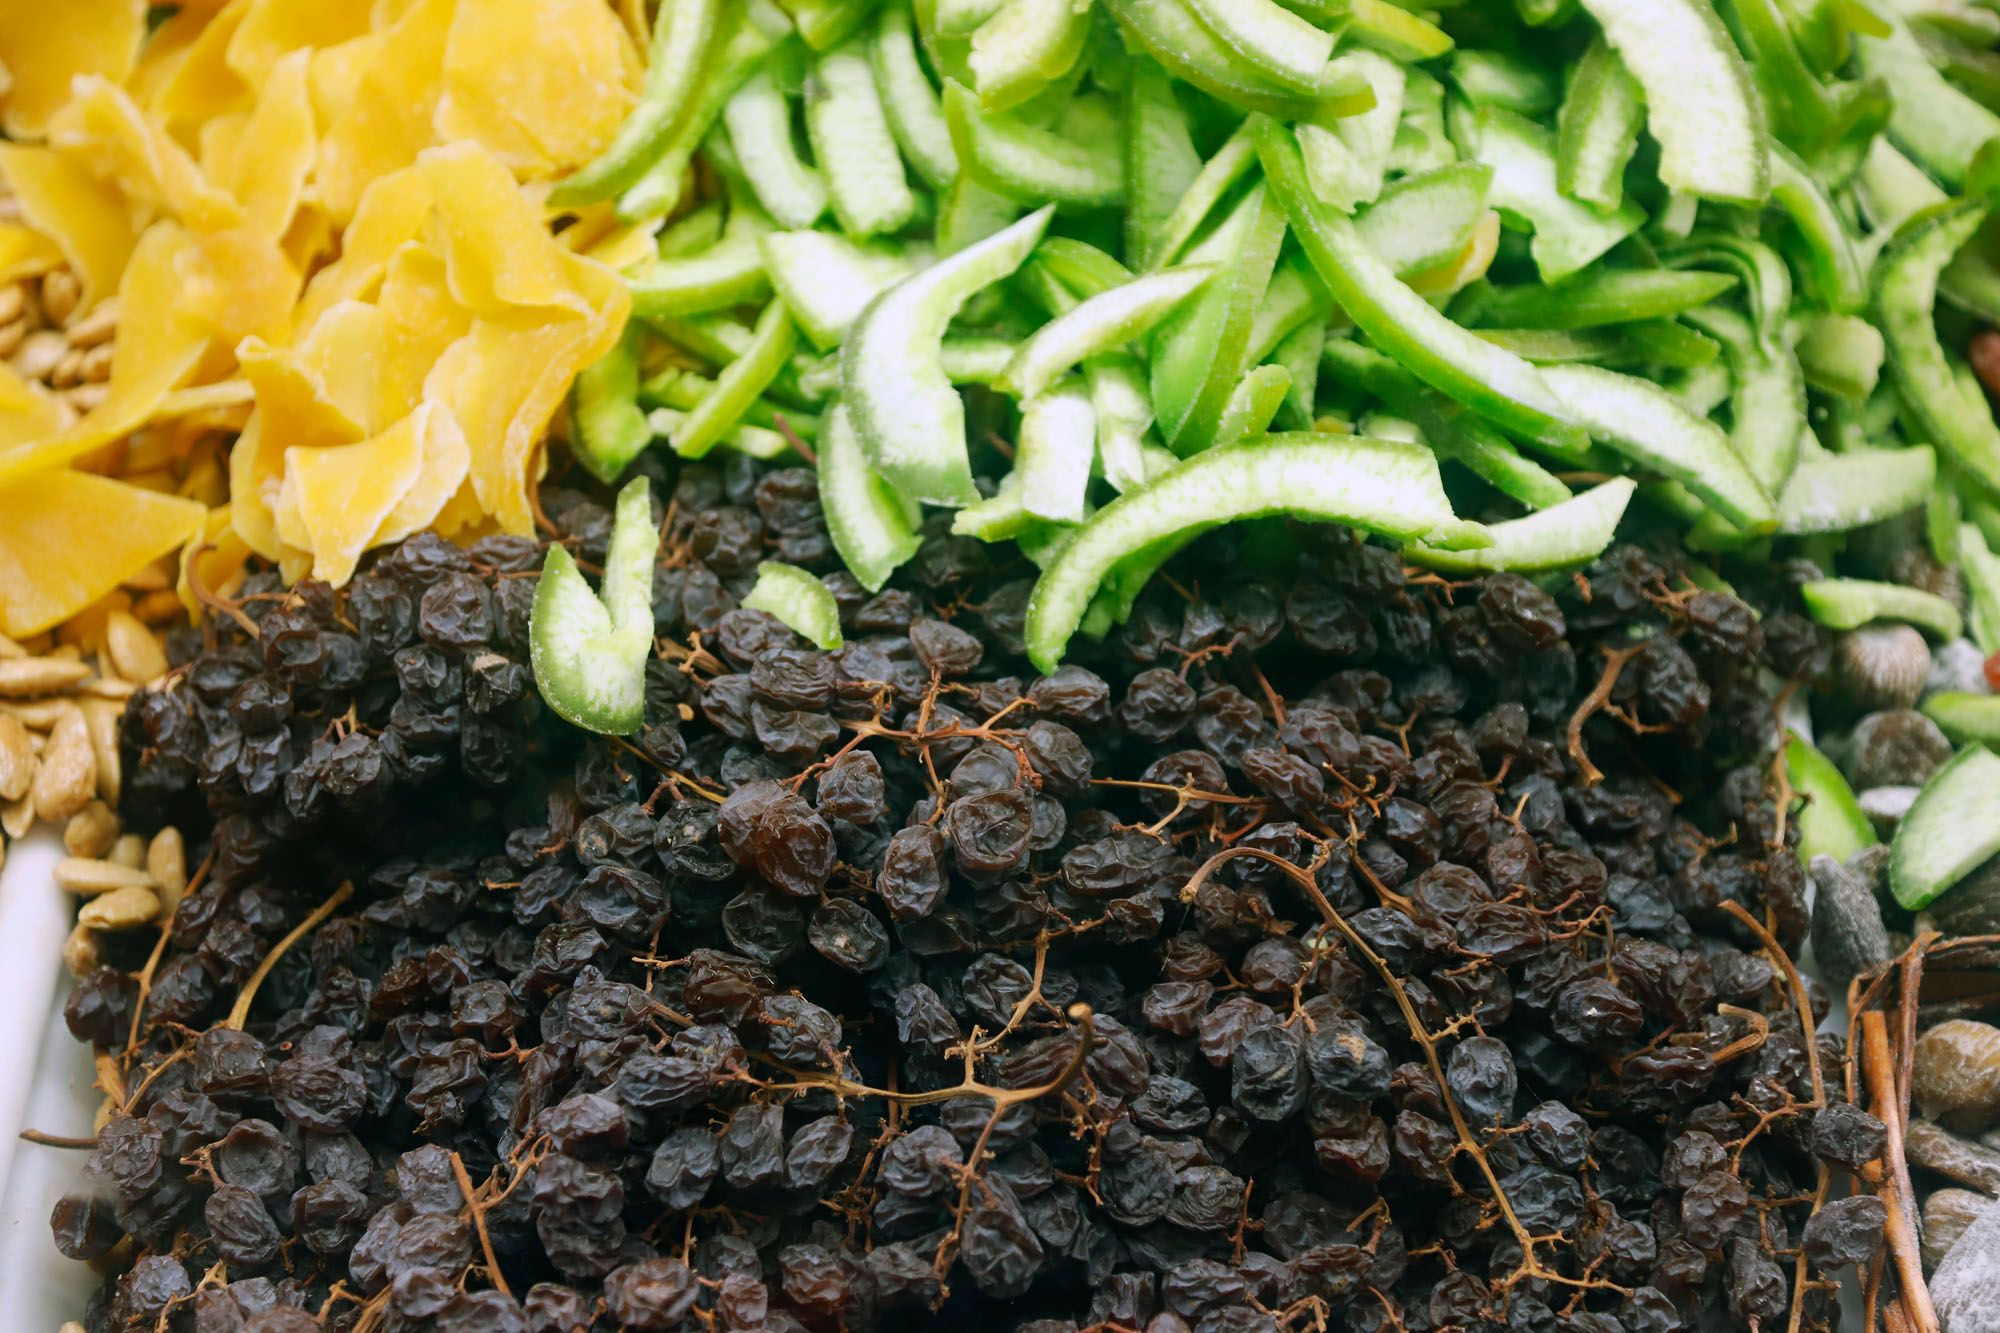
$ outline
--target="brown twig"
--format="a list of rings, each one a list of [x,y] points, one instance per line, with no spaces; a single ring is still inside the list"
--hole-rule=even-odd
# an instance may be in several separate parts
[[[482,1251],[490,1279],[497,1290],[511,1298],[512,1293],[502,1272],[490,1238],[484,1207],[478,1199],[468,1173],[458,1152],[452,1151],[448,1157],[457,1183],[468,1208]]]
[[[1603,780],[1603,772],[1592,763],[1582,743],[1581,731],[1586,721],[1607,704],[1626,663],[1645,648],[1647,641],[1641,641],[1616,649],[1607,649],[1605,666],[1596,685],[1571,716],[1566,732],[1568,752],[1577,765],[1579,782],[1584,786],[1593,786]]]
[[[279,959],[291,947],[325,920],[353,894],[354,887],[351,881],[343,881],[326,900],[281,939],[263,959],[244,984],[228,1015],[220,1026],[240,1030],[246,1021],[257,990]]]
[[[1877,1191],[1886,1204],[1888,1249],[1900,1279],[1900,1302],[1889,1306],[1884,1318],[1902,1314],[1917,1333],[1938,1333],[1939,1325],[1924,1278],[1919,1250],[1903,1201],[1913,1197],[1903,1147],[1901,1107],[1895,1093],[1893,1068],[1888,1044],[1886,1019],[1879,1010],[1870,1010],[1861,1016],[1864,1073],[1876,1114],[1888,1128],[1888,1140],[1884,1156],[1886,1169]]]

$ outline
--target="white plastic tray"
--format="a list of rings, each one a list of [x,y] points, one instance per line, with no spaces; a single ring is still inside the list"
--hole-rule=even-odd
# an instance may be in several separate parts
[[[61,1002],[70,982],[60,963],[60,949],[70,930],[76,903],[53,884],[52,869],[62,850],[53,830],[39,830],[9,847],[0,882],[0,1058],[0,1328],[12,1333],[54,1333],[65,1320],[78,1318],[99,1279],[87,1266],[64,1258],[52,1245],[47,1221],[55,1201],[74,1184],[86,1153],[25,1143],[17,1137],[23,1127],[63,1136],[89,1136],[97,1103],[89,1049],[71,1038],[61,1018]]]

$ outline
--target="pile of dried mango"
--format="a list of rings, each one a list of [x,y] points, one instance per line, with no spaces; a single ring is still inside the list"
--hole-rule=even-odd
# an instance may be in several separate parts
[[[614,266],[649,248],[646,230],[618,226],[607,206],[570,212],[558,235],[543,202],[551,182],[594,158],[631,110],[644,69],[637,11],[594,0],[376,0],[372,5],[245,0],[151,8],[142,0],[0,4],[0,630],[18,639],[70,620],[181,552],[180,593],[224,586],[251,553],[339,583],[365,549],[431,527],[450,535],[531,529],[529,490],[541,468],[540,438],[578,370],[616,344],[630,301]]]

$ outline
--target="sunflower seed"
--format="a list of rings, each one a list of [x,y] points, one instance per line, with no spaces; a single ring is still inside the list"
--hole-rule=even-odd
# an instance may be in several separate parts
[[[0,830],[7,838],[18,839],[25,835],[34,824],[34,810],[32,796],[25,794],[17,800],[0,805]]]
[[[170,824],[156,833],[146,849],[145,862],[147,871],[162,893],[163,898],[177,900],[185,890],[187,878],[184,841],[178,829]]]
[[[94,970],[101,963],[101,945],[97,934],[86,926],[78,925],[72,929],[62,948],[61,955],[65,967],[71,977],[79,980]]]
[[[17,718],[7,714],[0,714],[0,800],[17,800],[29,790],[35,766],[33,737]]]
[[[137,870],[145,867],[147,844],[143,837],[135,833],[125,833],[118,838],[105,858],[115,864]]]
[[[90,676],[90,669],[79,661],[71,661],[52,655],[0,661],[0,697],[24,699],[50,694],[72,688]]]
[[[154,882],[144,870],[119,865],[107,860],[68,856],[58,862],[53,873],[58,885],[68,891],[82,895],[95,895],[135,888],[151,891]]]
[[[119,752],[118,731],[123,705],[108,700],[84,699],[81,704],[96,764],[96,783],[98,794],[106,801],[115,805],[121,790],[122,763]]]
[[[62,716],[75,705],[68,698],[48,698],[23,702],[0,699],[0,712],[12,716],[32,732],[45,733],[51,729]]]
[[[36,816],[48,822],[64,821],[90,801],[95,787],[95,759],[87,727],[81,710],[73,706],[52,728],[49,744],[42,755],[31,788]]]
[[[164,674],[168,668],[166,656],[158,640],[136,617],[125,611],[112,611],[107,619],[105,629],[106,649],[116,673],[125,681],[143,683],[148,682]]]
[[[129,886],[114,889],[90,900],[78,913],[78,923],[100,930],[119,930],[132,928],[153,920],[159,912],[160,904],[158,897],[149,887]]]
[[[103,801],[93,800],[71,817],[64,829],[64,847],[71,857],[92,859],[104,857],[118,839],[120,829],[118,817]]]
[[[40,295],[43,312],[51,323],[58,325],[66,324],[77,309],[81,296],[81,282],[72,270],[65,266],[51,270],[41,278]]]

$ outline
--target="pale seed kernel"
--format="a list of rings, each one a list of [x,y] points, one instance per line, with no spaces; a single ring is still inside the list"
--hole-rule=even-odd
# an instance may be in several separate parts
[[[99,930],[122,930],[136,927],[153,920],[158,913],[160,905],[158,897],[149,887],[130,886],[115,889],[89,900],[78,913],[78,923]]]
[[[64,396],[68,404],[79,413],[87,413],[100,407],[109,399],[109,383],[82,383],[69,389]]]
[[[20,317],[26,310],[26,291],[23,284],[17,282],[0,289],[0,323],[8,323]]]
[[[80,356],[78,372],[81,383],[102,384],[109,381],[113,358],[113,347],[109,343],[87,349],[76,349]]]
[[[25,702],[11,701],[0,699],[0,711],[14,717],[32,732],[47,732],[75,704],[67,698],[45,698]]]
[[[84,699],[81,704],[89,734],[96,765],[96,783],[98,795],[104,800],[115,805],[121,792],[122,763],[119,752],[118,730],[124,706],[112,700]]]
[[[7,838],[18,839],[26,834],[34,824],[34,807],[31,795],[25,794],[17,800],[0,805],[0,830]]]
[[[49,655],[40,657],[0,660],[0,697],[19,699],[33,698],[71,689],[89,677],[90,669],[80,661],[64,659],[60,654],[68,645],[63,645]]]
[[[85,352],[80,349],[68,348],[48,373],[48,382],[52,387],[67,388],[81,382]]]
[[[158,640],[139,620],[127,611],[113,610],[107,618],[105,628],[105,644],[113,666],[120,677],[127,681],[146,683],[164,674],[168,668],[165,653]]]
[[[66,969],[73,978],[80,980],[98,967],[102,957],[101,945],[97,934],[89,928],[79,924],[73,928],[62,949],[62,958]]]
[[[133,888],[152,890],[151,877],[143,870],[117,864],[107,860],[69,856],[60,860],[52,873],[58,885],[67,891],[82,895],[98,895]]]
[[[169,908],[185,892],[187,877],[184,841],[179,830],[170,824],[156,833],[145,851],[145,866]]]
[[[19,799],[29,790],[35,766],[34,736],[14,715],[0,713],[0,800],[11,801]]]
[[[70,348],[68,341],[58,332],[45,329],[27,333],[11,357],[15,369],[23,379],[45,381]]]
[[[76,274],[67,267],[59,267],[45,274],[40,283],[40,295],[43,312],[50,322],[57,325],[65,324],[76,311],[81,298],[81,283]]]
[[[95,757],[82,711],[74,706],[52,728],[49,745],[41,757],[30,791],[36,816],[44,821],[57,822],[66,820],[89,801],[95,789]]]
[[[118,312],[116,298],[102,301],[88,313],[64,331],[70,347],[92,348],[109,342],[117,330]]]
[[[71,857],[92,859],[105,857],[119,837],[120,826],[116,813],[102,800],[92,800],[69,819],[64,829],[64,847]]]
[[[134,833],[125,833],[118,838],[105,858],[115,864],[133,869],[142,869],[146,863],[146,842],[142,836]]]

